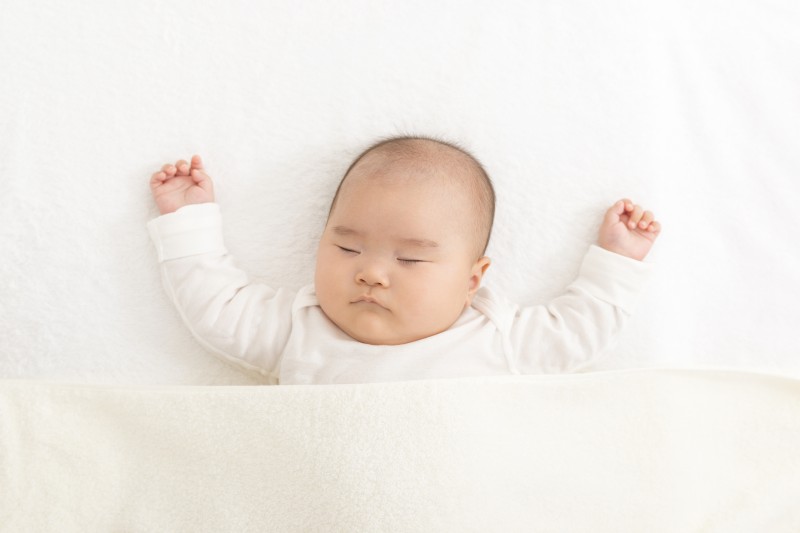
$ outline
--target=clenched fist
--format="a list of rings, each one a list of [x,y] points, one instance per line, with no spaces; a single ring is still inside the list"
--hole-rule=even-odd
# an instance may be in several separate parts
[[[615,203],[606,213],[599,232],[598,245],[605,249],[640,261],[645,258],[661,231],[661,224],[655,220],[652,211],[646,211],[626,198]]]
[[[200,155],[194,155],[191,159],[191,165],[184,160],[177,161],[175,165],[165,164],[160,171],[153,174],[150,181],[151,192],[161,214],[171,213],[186,205],[213,202],[214,198],[213,185],[211,178],[205,173]]]

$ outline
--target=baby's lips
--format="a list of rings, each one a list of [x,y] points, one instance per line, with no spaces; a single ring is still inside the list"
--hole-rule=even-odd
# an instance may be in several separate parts
[[[377,305],[385,309],[387,309],[380,301],[373,297],[369,295],[363,295],[350,302],[353,303],[368,303]]]

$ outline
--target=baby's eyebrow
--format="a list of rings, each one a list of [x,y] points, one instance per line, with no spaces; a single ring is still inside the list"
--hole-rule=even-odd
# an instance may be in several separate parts
[[[359,231],[343,226],[336,226],[332,228],[333,232],[339,235],[345,236],[352,235],[357,235],[355,236],[361,235]]]
[[[397,241],[414,246],[434,248],[440,246],[437,242],[430,240],[426,239],[406,238],[402,238]]]
[[[429,239],[411,238],[397,238],[396,241],[406,244],[419,247],[434,248],[439,247],[438,243]],[[331,230],[338,235],[347,236],[353,235],[360,237],[361,233],[351,228],[344,226],[334,226]]]

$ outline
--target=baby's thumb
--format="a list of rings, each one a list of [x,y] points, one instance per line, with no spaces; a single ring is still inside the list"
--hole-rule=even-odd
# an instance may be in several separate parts
[[[624,210],[624,202],[625,201],[621,200],[617,202],[606,211],[603,222],[606,224],[613,224],[619,221]]]
[[[199,186],[205,190],[210,190],[211,186],[211,178],[206,173],[201,170],[197,169],[192,169],[191,173],[191,177],[195,184]]]

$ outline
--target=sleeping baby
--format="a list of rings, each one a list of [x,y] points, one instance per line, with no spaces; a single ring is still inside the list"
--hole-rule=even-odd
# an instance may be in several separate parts
[[[485,253],[494,220],[495,198],[492,183],[480,163],[465,150],[452,143],[424,137],[396,137],[373,144],[353,161],[336,190],[318,248],[314,283],[295,291],[255,282],[237,267],[223,244],[220,209],[214,201],[213,184],[199,156],[165,165],[149,182],[161,215],[147,226],[157,251],[164,287],[187,326],[204,347],[231,362],[264,375],[273,384],[361,383],[436,378],[583,371],[612,341],[630,315],[653,265],[642,262],[661,231],[652,214],[625,198],[615,203],[605,214],[596,244],[589,246],[577,277],[560,296],[545,305],[518,306],[480,284],[491,262]]]

